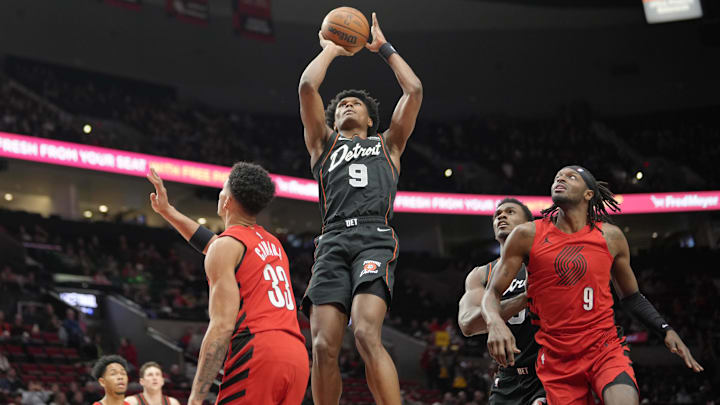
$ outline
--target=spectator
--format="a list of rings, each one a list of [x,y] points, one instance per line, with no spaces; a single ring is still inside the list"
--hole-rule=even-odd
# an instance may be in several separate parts
[[[49,402],[52,392],[44,389],[44,388],[40,382],[30,381],[27,390],[21,390],[22,396],[22,405],[45,405]]]
[[[70,403],[67,398],[67,396],[64,392],[60,391],[54,395],[52,402],[50,402],[50,405],[70,405]]]
[[[120,347],[118,353],[120,356],[124,358],[133,369],[138,369],[138,355],[137,350],[133,343],[127,338],[121,336],[120,343]]]
[[[10,368],[4,376],[0,377],[0,392],[9,393],[14,392],[25,387],[22,382],[18,377],[14,368]]]
[[[11,324],[6,321],[5,316],[5,312],[1,310],[0,311],[0,335],[2,335],[6,333],[6,332],[9,334],[11,330]]]
[[[182,373],[179,364],[172,364],[169,371],[169,376],[170,380],[174,386],[179,388],[186,389],[190,388],[190,380]]]
[[[67,334],[68,338],[68,343],[73,346],[79,347],[83,340],[84,333],[83,332],[78,321],[76,319],[76,312],[72,309],[68,308],[66,311],[66,319],[62,323],[62,327]]]

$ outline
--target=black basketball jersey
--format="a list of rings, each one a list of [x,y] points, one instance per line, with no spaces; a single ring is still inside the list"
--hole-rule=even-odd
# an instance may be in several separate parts
[[[531,313],[527,307],[507,321],[507,325],[513,334],[516,340],[516,346],[521,352],[515,356],[515,367],[523,367],[534,366],[539,348],[539,346],[535,341],[534,337],[539,327],[531,324]],[[501,300],[512,298],[526,291],[527,275],[525,264],[524,263],[515,278],[503,294]],[[496,259],[492,262],[487,264],[487,277],[484,284],[487,286],[493,270],[499,260],[500,259]]]
[[[383,137],[379,135],[370,136],[365,139],[356,136],[351,139],[346,138],[334,132],[329,138],[321,157],[312,169],[314,178],[318,181],[320,209],[324,225],[346,219],[360,217],[380,217],[385,219],[385,224],[392,217],[394,201],[397,189],[398,171],[392,162]]]

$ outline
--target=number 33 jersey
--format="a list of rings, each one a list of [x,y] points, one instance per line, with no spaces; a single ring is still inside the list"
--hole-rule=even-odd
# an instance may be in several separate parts
[[[614,260],[609,251],[602,233],[602,223],[598,222],[592,231],[589,225],[572,234],[566,234],[556,227],[554,223],[547,219],[535,220],[535,235],[527,266],[529,307],[530,311],[539,318],[540,329],[535,336],[537,343],[550,350],[565,355],[577,354],[587,349],[607,332],[615,330],[612,295],[610,288],[611,268]]]
[[[240,294],[240,305],[232,338],[231,345],[237,345],[236,341],[247,341],[257,333],[272,330],[284,331],[305,342],[299,328],[295,299],[291,283],[288,258],[281,244],[276,237],[265,230],[261,225],[246,226],[230,226],[219,237],[231,237],[242,243],[246,248],[241,262],[234,271]]]
[[[350,139],[333,132],[326,143],[325,150],[312,170],[314,178],[318,181],[320,209],[324,225],[353,217],[377,217],[384,218],[386,223],[392,217],[394,201],[397,189],[398,171],[390,159],[390,155],[382,135],[369,136],[365,139],[356,136]]]

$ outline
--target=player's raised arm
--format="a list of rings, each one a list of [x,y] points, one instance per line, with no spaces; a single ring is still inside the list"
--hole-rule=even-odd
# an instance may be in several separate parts
[[[408,139],[413,132],[418,114],[421,107],[423,95],[422,83],[407,63],[386,39],[380,27],[376,14],[373,12],[371,30],[373,41],[365,46],[371,51],[380,54],[387,62],[395,74],[399,84],[403,90],[403,94],[396,106],[392,116],[390,125],[385,134],[386,140],[395,164],[399,169],[400,157],[404,150]]]
[[[302,74],[298,90],[300,102],[300,110],[301,118],[304,128],[304,135],[306,146],[311,157],[311,167],[322,154],[325,141],[331,132],[325,120],[325,111],[322,99],[319,93],[319,88],[323,81],[330,63],[338,56],[353,56],[351,52],[327,39],[326,40],[319,31],[318,35],[322,51],[311,61]]]
[[[647,329],[656,333],[663,338],[666,345],[671,352],[682,358],[688,368],[696,372],[704,371],[703,367],[694,359],[689,349],[678,335],[669,325],[652,304],[640,293],[637,281],[630,264],[630,253],[628,244],[625,236],[617,226],[610,224],[603,224],[603,234],[605,238],[610,252],[614,256],[612,271],[612,282],[623,306],[635,317],[642,322]]]
[[[535,223],[526,223],[516,227],[508,237],[505,243],[501,257],[491,278],[485,295],[482,301],[482,314],[487,324],[488,334],[488,348],[491,356],[501,365],[505,367],[514,365],[514,354],[520,352],[516,346],[515,339],[501,315],[501,309],[500,300],[504,291],[508,288],[522,266],[532,247],[535,231]]]
[[[223,363],[235,324],[240,302],[240,295],[237,281],[235,277],[235,268],[241,259],[245,249],[241,243],[230,237],[220,239],[211,245],[205,260],[205,267],[209,285],[209,314],[210,320],[207,331],[203,339],[199,356],[197,369],[188,403],[192,405],[200,405],[208,393]]]
[[[486,291],[487,270],[487,266],[483,266],[474,268],[468,275],[465,284],[465,292],[459,303],[458,323],[464,336],[469,337],[474,335],[487,333],[487,325],[482,315],[481,304]],[[506,321],[525,308],[527,304],[527,296],[525,292],[512,298],[501,301],[500,316]]]
[[[155,192],[150,194],[150,201],[152,209],[159,214],[179,232],[194,248],[204,254],[206,253],[210,244],[216,240],[217,236],[211,231],[183,214],[169,204],[167,192],[162,180],[155,170],[151,168],[146,178],[154,185]]]

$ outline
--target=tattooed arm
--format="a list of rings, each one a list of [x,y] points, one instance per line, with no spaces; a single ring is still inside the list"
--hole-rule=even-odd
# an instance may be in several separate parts
[[[239,301],[239,292],[234,270],[241,259],[245,249],[239,241],[229,237],[219,238],[210,245],[205,261],[206,273],[210,287],[209,302],[209,310],[210,322],[201,346],[196,375],[192,387],[189,404],[201,404],[207,394],[223,363],[238,313]]]

